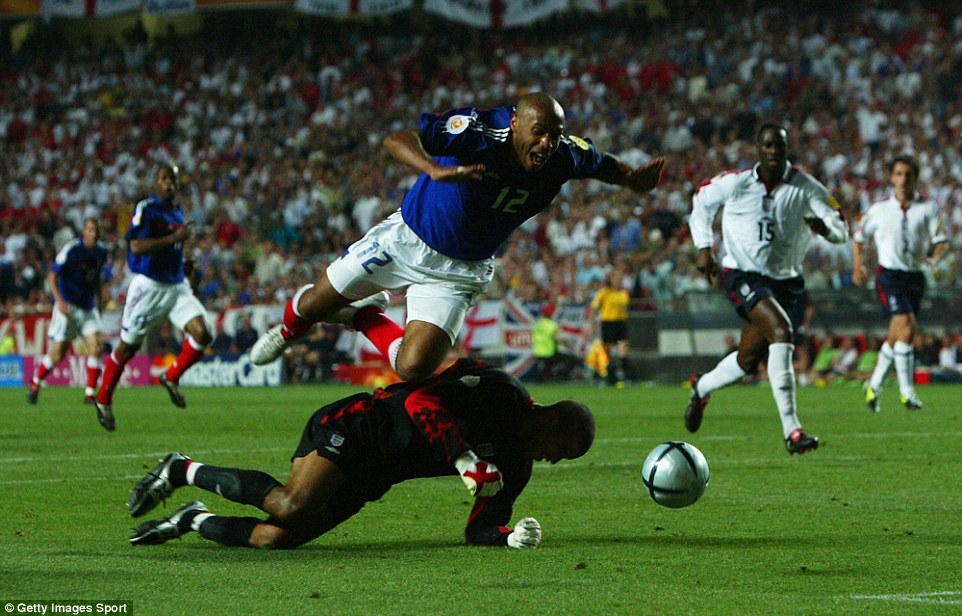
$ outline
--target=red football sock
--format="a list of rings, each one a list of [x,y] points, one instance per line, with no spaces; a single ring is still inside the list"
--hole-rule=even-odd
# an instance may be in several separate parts
[[[101,373],[101,370],[99,364],[99,359],[88,359],[86,370],[87,379],[86,386],[92,389],[96,387],[98,379]]]
[[[196,363],[202,358],[204,351],[204,347],[200,346],[188,334],[185,338],[180,352],[176,360],[168,369],[166,373],[166,377],[169,382],[176,384],[187,369]]]
[[[126,362],[122,362],[116,357],[115,353],[111,353],[107,358],[104,364],[103,378],[97,396],[97,401],[103,404],[112,404],[112,397],[114,390],[119,382],[121,376]]]
[[[285,306],[283,318],[283,327],[281,330],[282,335],[285,340],[294,340],[303,336],[309,332],[314,323],[296,314],[293,305],[293,300],[289,300]]]
[[[38,364],[36,368],[34,378],[34,382],[38,383],[43,381],[47,376],[52,369],[52,366],[48,366],[47,363],[51,363],[48,355],[43,358]]]
[[[405,331],[399,325],[386,316],[385,312],[377,306],[367,306],[357,311],[353,320],[354,329],[366,336],[382,355],[390,360],[390,346],[397,340],[403,337]]]

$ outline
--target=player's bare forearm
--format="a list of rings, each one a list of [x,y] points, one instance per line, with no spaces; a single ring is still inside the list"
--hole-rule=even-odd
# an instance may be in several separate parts
[[[833,212],[828,218],[807,217],[803,220],[813,231],[827,240],[832,243],[843,243],[848,240],[848,226],[842,217],[837,213]]]
[[[864,247],[862,243],[857,242],[853,242],[853,257],[852,280],[856,286],[860,286],[867,281],[867,272],[864,260]]]
[[[395,160],[431,177],[432,180],[442,182],[456,182],[464,180],[479,181],[482,177],[486,167],[482,164],[447,166],[438,165],[433,158],[424,148],[419,134],[412,130],[403,130],[388,134],[383,143],[388,152]]]
[[[383,144],[385,148],[392,157],[399,162],[428,175],[438,166],[424,148],[418,133],[413,130],[403,130],[391,133],[384,139]]]
[[[934,244],[931,249],[931,253],[925,260],[925,262],[928,266],[933,268],[938,266],[944,255],[948,247],[948,242],[939,242],[941,243]]]
[[[636,168],[632,168],[613,155],[605,153],[602,162],[595,177],[603,182],[623,186],[639,193],[645,193],[655,188],[658,184],[666,161],[660,157],[651,160],[648,164]]]
[[[714,280],[717,274],[717,264],[714,258],[711,248],[701,248],[696,256],[695,265],[697,270],[705,276],[710,285],[714,283]]]
[[[812,217],[813,218],[805,218],[806,224],[816,233],[824,237],[828,233],[828,229],[824,222],[821,219]]]
[[[68,311],[66,302],[60,293],[57,274],[52,271],[49,271],[47,277],[47,282],[53,296],[55,308],[66,314]]]
[[[140,255],[154,252],[160,249],[188,239],[191,236],[190,223],[185,223],[174,232],[168,235],[156,238],[137,238],[130,240],[130,251],[135,255]]]
[[[948,242],[941,242],[934,245],[933,248],[933,253],[932,258],[934,264],[941,260],[943,256],[947,251],[949,246]]]

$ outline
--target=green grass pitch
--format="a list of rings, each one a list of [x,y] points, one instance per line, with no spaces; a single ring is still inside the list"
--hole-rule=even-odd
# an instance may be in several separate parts
[[[680,387],[604,389],[581,386],[543,386],[530,388],[541,403],[573,396],[591,406],[598,418],[598,440],[585,458],[556,465],[537,464],[531,484],[516,504],[515,517],[536,516],[545,530],[541,549],[529,551],[464,547],[462,531],[471,502],[456,476],[404,483],[329,534],[292,552],[228,549],[191,534],[161,546],[130,547],[126,539],[135,522],[125,511],[129,489],[166,451],[181,451],[207,463],[263,469],[283,481],[305,420],[320,404],[355,391],[345,386],[187,389],[188,409],[172,408],[163,389],[121,389],[115,397],[116,433],[103,432],[79,390],[45,388],[36,407],[26,405],[25,390],[0,389],[0,597],[2,601],[69,599],[130,601],[134,614],[485,614],[959,614],[962,610],[961,387],[922,386],[923,411],[906,412],[889,384],[880,414],[868,413],[856,386],[798,390],[799,414],[807,430],[823,439],[819,451],[791,458],[784,450],[778,419],[768,386],[737,386],[715,393],[700,433],[690,436],[681,422],[689,391]],[[658,442],[686,439],[704,451],[712,477],[702,501],[681,511],[662,508],[645,496],[639,471],[646,455]],[[185,488],[147,517],[161,517],[187,500],[200,499],[218,514],[260,514],[195,488]]]

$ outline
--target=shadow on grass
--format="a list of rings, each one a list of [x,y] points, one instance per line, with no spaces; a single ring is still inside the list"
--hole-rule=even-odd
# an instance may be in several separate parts
[[[484,549],[465,545],[457,541],[441,542],[427,538],[419,539],[353,543],[341,538],[326,544],[323,537],[292,550],[260,550],[245,548],[229,548],[196,536],[187,536],[182,539],[155,546],[110,546],[109,550],[60,550],[51,552],[51,557],[88,559],[97,558],[114,558],[123,561],[131,560],[161,562],[262,562],[266,559],[276,561],[317,558],[332,556],[340,558],[347,554],[354,554],[364,557],[380,558],[394,554],[453,549]]]
[[[340,536],[327,541],[322,537],[293,550],[259,550],[244,548],[228,548],[193,535],[158,546],[111,545],[108,550],[57,550],[50,553],[53,557],[86,559],[107,558],[122,562],[131,561],[166,563],[184,562],[197,563],[223,563],[307,561],[352,555],[362,559],[382,559],[394,556],[410,556],[416,553],[443,550],[464,550],[468,553],[488,548],[466,545],[459,540],[441,541],[432,538],[352,542],[350,537]],[[754,551],[777,550],[830,551],[838,548],[838,536],[709,536],[673,533],[669,531],[644,531],[651,534],[625,535],[586,535],[575,537],[548,537],[541,550],[612,546],[632,546],[654,550],[693,550]],[[847,541],[849,550],[861,543],[875,551],[888,546],[903,550],[906,544],[921,547],[962,546],[962,534],[923,535],[894,532],[868,535],[859,541]]]

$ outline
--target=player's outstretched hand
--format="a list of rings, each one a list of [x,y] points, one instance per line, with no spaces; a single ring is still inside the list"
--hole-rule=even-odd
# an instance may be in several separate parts
[[[175,230],[174,234],[177,241],[185,241],[191,238],[193,231],[193,222],[186,222]]]
[[[710,286],[712,286],[717,275],[718,271],[717,263],[710,248],[700,249],[697,254],[695,260],[696,269],[705,276]]]
[[[810,227],[812,231],[823,237],[828,234],[829,230],[824,221],[819,218],[810,217],[806,217],[804,220],[806,224]]]
[[[431,174],[431,178],[436,181],[450,183],[458,182],[467,180],[474,181],[480,181],[483,177],[486,168],[484,164],[475,164],[471,165],[460,165],[452,167],[439,167],[437,172]]]
[[[477,497],[487,497],[494,496],[503,487],[503,478],[499,469],[492,463],[482,460],[475,455],[473,451],[468,450],[455,461],[455,465],[471,495]]]
[[[530,516],[519,521],[515,526],[513,531],[508,535],[507,540],[508,546],[514,548],[523,549],[538,548],[542,539],[542,530],[538,521]]]
[[[642,193],[647,192],[655,188],[660,181],[662,172],[666,162],[664,158],[659,157],[653,159],[646,165],[639,167],[631,172],[629,178],[628,187],[637,192]]]

